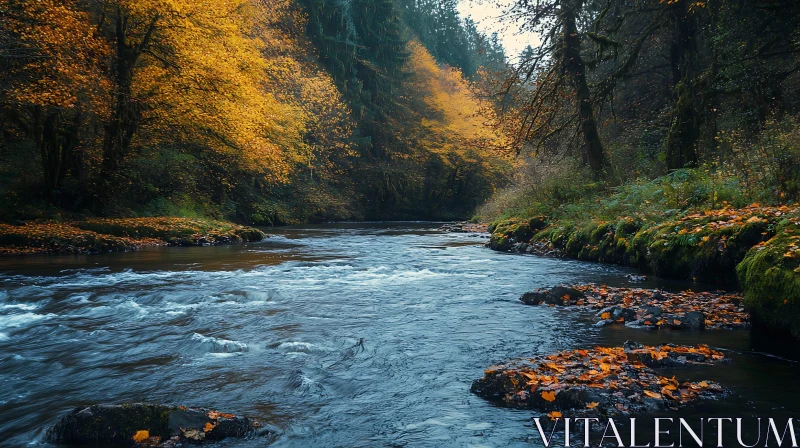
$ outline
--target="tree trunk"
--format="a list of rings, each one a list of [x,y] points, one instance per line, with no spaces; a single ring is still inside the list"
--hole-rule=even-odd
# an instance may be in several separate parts
[[[78,142],[78,131],[81,120],[80,108],[70,122],[64,125],[62,121],[62,112],[56,109],[45,110],[40,106],[36,106],[33,113],[33,126],[30,130],[33,134],[35,144],[39,153],[42,170],[43,189],[44,197],[49,201],[54,201],[54,193],[61,185],[68,172],[69,165]]]
[[[698,63],[697,59],[698,55],[696,37],[697,29],[694,14],[688,10],[688,1],[680,0],[672,17],[675,24],[675,33],[670,52],[673,76],[674,90],[674,104],[670,125],[665,144],[667,169],[671,170],[698,165],[697,143],[700,135],[701,118],[701,102],[697,90]]]
[[[576,13],[580,8],[581,2],[580,0],[572,4],[563,0],[560,13],[563,29],[563,65],[575,89],[580,125],[584,143],[583,148],[583,161],[588,164],[594,176],[598,178],[603,176],[606,163],[604,148],[600,137],[591,99],[591,95],[586,77],[586,67],[581,55],[581,42],[576,23]]]
[[[159,18],[158,14],[153,18],[141,42],[137,44],[129,43],[126,37],[128,23],[128,18],[122,10],[118,10],[115,23],[114,38],[116,42],[115,67],[115,80],[116,88],[114,104],[109,122],[104,126],[105,130],[103,149],[103,160],[101,174],[101,182],[102,188],[100,206],[105,206],[119,180],[119,170],[126,156],[132,140],[138,129],[141,109],[133,97],[132,90],[135,66],[142,52],[147,49]]]

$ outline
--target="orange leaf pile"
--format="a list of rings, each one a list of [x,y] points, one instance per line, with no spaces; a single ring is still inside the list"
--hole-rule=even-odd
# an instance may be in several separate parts
[[[478,395],[499,399],[509,406],[550,410],[564,410],[556,407],[556,396],[565,394],[564,400],[558,399],[558,407],[567,404],[584,411],[597,409],[610,414],[626,414],[644,408],[644,399],[657,400],[660,407],[672,409],[694,401],[706,395],[723,392],[720,385],[710,382],[682,382],[657,374],[652,368],[672,365],[707,364],[724,359],[724,355],[704,345],[694,346],[683,346],[668,344],[657,346],[645,346],[634,343],[626,343],[624,347],[596,347],[591,350],[578,350],[564,351],[548,356],[515,361],[505,365],[494,366],[486,372],[484,377],[474,382],[472,389]]]
[[[599,317],[604,320],[611,319],[618,323],[633,322],[630,315],[615,317],[607,309],[612,307],[633,310],[638,325],[645,326],[679,328],[685,321],[685,313],[698,312],[704,314],[704,328],[709,329],[736,328],[749,326],[750,317],[742,305],[743,298],[741,293],[723,292],[694,292],[689,290],[675,293],[637,288],[618,288],[592,284],[572,286],[574,289],[583,293],[584,297],[570,299],[569,296],[561,303],[565,306],[578,306],[590,309],[603,310]],[[660,313],[653,313],[653,308],[658,308]]]

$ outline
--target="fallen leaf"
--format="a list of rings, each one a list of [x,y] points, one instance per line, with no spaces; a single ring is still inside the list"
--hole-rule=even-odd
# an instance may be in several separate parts
[[[662,395],[658,393],[648,390],[644,390],[643,393],[647,396],[651,398],[658,399],[662,399]]]
[[[599,404],[598,402],[591,402],[586,405],[586,408],[591,409],[592,409],[596,408]]]
[[[140,443],[146,440],[150,437],[149,431],[147,430],[139,430],[134,434],[132,438],[134,442],[139,443]]]
[[[541,393],[541,397],[545,400],[549,402],[553,402],[556,398],[556,394],[554,392],[550,391],[544,391]]]
[[[562,413],[558,411],[554,411],[547,414],[551,419],[552,420],[557,420],[557,419],[562,417]]]

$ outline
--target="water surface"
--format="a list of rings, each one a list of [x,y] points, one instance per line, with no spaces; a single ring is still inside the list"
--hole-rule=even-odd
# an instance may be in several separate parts
[[[147,401],[211,407],[259,418],[275,428],[276,438],[224,442],[220,446],[327,446],[340,447],[411,446],[537,446],[538,437],[530,422],[531,412],[499,408],[469,393],[470,384],[491,364],[510,358],[637,339],[642,342],[703,342],[728,351],[734,362],[723,368],[700,368],[677,372],[680,376],[721,381],[736,391],[731,398],[690,409],[685,415],[788,416],[798,411],[797,366],[771,341],[755,341],[748,331],[711,331],[692,334],[593,328],[591,319],[576,319],[574,311],[521,305],[516,298],[526,290],[565,283],[596,282],[629,287],[625,269],[596,264],[498,253],[483,248],[484,236],[438,233],[434,224],[389,223],[280,229],[266,242],[233,246],[147,249],[136,253],[83,256],[41,256],[0,258],[0,446],[41,445],[42,429],[76,406],[102,402]],[[699,286],[653,279],[640,286],[674,288]]]

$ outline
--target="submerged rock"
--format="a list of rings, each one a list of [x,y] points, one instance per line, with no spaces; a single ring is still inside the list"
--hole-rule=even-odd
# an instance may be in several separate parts
[[[72,445],[89,444],[96,446],[116,445],[121,446],[173,446],[177,443],[188,441],[195,443],[211,440],[220,440],[231,437],[243,437],[257,434],[261,424],[247,418],[200,408],[191,408],[153,404],[136,403],[115,405],[103,404],[76,408],[47,430],[46,439],[51,443]]]

